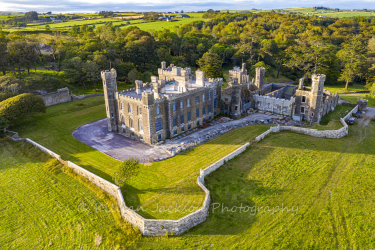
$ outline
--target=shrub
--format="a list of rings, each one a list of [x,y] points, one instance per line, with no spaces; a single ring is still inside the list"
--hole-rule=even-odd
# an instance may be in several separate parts
[[[17,96],[9,98],[1,102],[0,103],[0,114],[4,116],[8,120],[12,120],[27,115],[32,115],[30,114],[45,112],[46,110],[45,104],[43,98],[40,96],[36,96],[32,94],[27,93],[25,94],[17,95]]]
[[[140,166],[138,159],[134,158],[129,158],[118,165],[118,167],[114,174],[113,178],[115,182],[118,186],[122,186],[132,178],[138,174]]]
[[[5,131],[9,126],[9,122],[4,116],[0,114],[0,133],[3,133],[1,132],[5,133]]]

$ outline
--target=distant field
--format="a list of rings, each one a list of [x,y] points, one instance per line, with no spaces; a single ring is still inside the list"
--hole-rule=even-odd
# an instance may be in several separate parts
[[[354,84],[348,87],[348,90],[345,89],[345,85],[343,84],[341,85],[325,85],[324,88],[332,92],[333,93],[338,92],[338,94],[344,94],[353,93],[359,91],[365,91],[368,89],[365,89],[365,85],[358,84]]]
[[[151,30],[157,30],[155,31],[166,29],[170,29],[177,26],[181,26],[195,21],[204,21],[208,19],[198,18],[185,18],[181,19],[176,19],[176,20],[172,22],[161,21],[142,23],[130,26],[134,26],[138,27],[142,30],[148,31]]]

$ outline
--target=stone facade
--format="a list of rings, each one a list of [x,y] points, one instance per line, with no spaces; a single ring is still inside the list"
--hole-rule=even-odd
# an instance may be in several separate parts
[[[242,63],[242,68],[236,67],[235,67],[231,70],[229,70],[229,76],[228,83],[230,86],[236,77],[238,83],[241,84],[245,84],[249,83],[249,75],[247,74],[246,63]]]
[[[109,131],[117,132],[126,136],[152,144],[174,137],[189,130],[193,129],[220,114],[219,101],[221,97],[222,78],[213,79],[204,77],[204,72],[200,70],[196,71],[196,76],[193,76],[189,68],[182,69],[173,65],[166,67],[164,62],[162,62],[162,68],[159,68],[159,77],[153,76],[150,83],[144,83],[141,81],[136,81],[136,88],[118,92],[116,82],[116,70],[102,72],[103,85],[105,90],[104,94],[106,102],[108,125]]]
[[[312,75],[312,87],[310,88],[303,86],[303,79],[300,80],[299,86],[296,92],[295,97],[295,107],[294,114],[301,116],[308,121],[312,123],[319,123],[322,117],[334,109],[337,105],[339,97],[338,94],[332,95],[330,91],[324,89],[324,82],[327,76],[323,75],[314,74],[316,75]]]
[[[59,89],[55,92],[43,94],[41,95],[45,102],[46,107],[55,105],[72,101],[69,91],[69,90],[66,86],[66,88]]]
[[[293,112],[294,102],[295,100],[292,96],[292,98],[288,100],[288,99],[279,98],[267,96],[258,95],[254,95],[255,107],[257,109],[263,111],[268,111],[274,113],[286,115],[291,116]]]

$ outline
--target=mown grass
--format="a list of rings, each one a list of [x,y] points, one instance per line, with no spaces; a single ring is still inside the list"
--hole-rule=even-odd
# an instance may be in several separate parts
[[[106,249],[120,247],[135,247],[140,234],[128,224],[113,216],[115,214],[120,217],[116,205],[103,191],[96,187],[89,188],[75,178],[64,173],[61,164],[27,143],[15,143],[3,140],[0,144],[0,195],[1,199],[0,206],[0,244],[2,249]]]
[[[354,95],[350,95],[340,96],[340,99],[348,101],[352,103],[357,103],[358,100],[364,99],[368,100],[368,107],[375,107],[375,100],[367,95],[365,94],[352,94]]]
[[[251,138],[267,130],[269,126],[252,126],[250,130],[240,129],[228,133],[213,140],[165,161],[154,163],[149,166],[143,166],[138,176],[132,180],[124,189],[124,195],[127,205],[136,208],[141,207],[145,210],[139,213],[148,218],[178,219],[188,214],[190,210],[183,210],[171,213],[165,211],[160,207],[179,206],[197,209],[201,207],[204,197],[204,193],[196,183],[196,179],[199,174],[199,170],[208,166],[242,145]],[[79,101],[59,105],[47,108],[47,113],[21,118],[10,129],[19,132],[21,137],[27,137],[61,155],[64,160],[69,160],[112,182],[112,174],[119,162],[108,156],[74,139],[72,135],[73,131],[80,126],[100,119],[105,118],[104,97],[95,97]]]
[[[330,112],[326,115],[322,117],[320,124],[315,124],[310,128],[321,130],[336,130],[342,128],[343,126],[339,118],[343,118],[349,111],[353,109],[353,107],[342,105],[338,105],[335,109],[335,110]]]
[[[214,172],[206,178],[206,186],[211,192],[212,198],[209,217],[206,221],[179,237],[165,238],[143,237],[139,246],[143,249],[374,249],[375,245],[373,213],[375,189],[373,182],[375,175],[375,122],[371,121],[366,127],[366,122],[349,127],[349,135],[341,139],[324,139],[288,132],[272,134]],[[233,213],[222,208],[233,209]],[[241,205],[247,209],[238,210]]]
[[[350,86],[349,85],[348,90],[346,90],[344,85],[340,86],[334,85],[325,85],[324,88],[328,90],[333,94],[337,92],[338,92],[339,96],[341,94],[346,94],[353,93],[359,91],[366,91],[365,86],[360,84],[354,84]]]

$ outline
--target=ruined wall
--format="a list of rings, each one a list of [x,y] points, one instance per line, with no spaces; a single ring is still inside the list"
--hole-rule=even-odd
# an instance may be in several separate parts
[[[293,96],[290,100],[272,97],[256,95],[255,96],[254,94],[255,108],[262,111],[268,111],[274,113],[280,114],[291,115],[292,113],[293,106],[294,102]]]
[[[354,113],[358,111],[358,105],[348,113],[344,118],[340,118],[340,122],[342,123],[343,127],[337,130],[319,130],[315,129],[305,128],[290,126],[280,126],[272,127],[261,135],[257,136],[255,140],[259,141],[265,138],[264,137],[272,132],[275,133],[281,131],[290,131],[298,133],[302,133],[308,135],[320,138],[333,138],[338,139],[343,137],[348,134],[348,126],[346,122],[352,115]]]
[[[46,107],[68,102],[72,101],[71,100],[71,97],[69,93],[69,89],[67,87],[65,88],[59,89],[55,92],[44,94],[41,95],[45,102]]]
[[[81,100],[92,97],[103,96],[104,96],[104,93],[95,93],[91,94],[85,95],[74,96],[76,95],[71,95],[71,99],[72,101]]]

